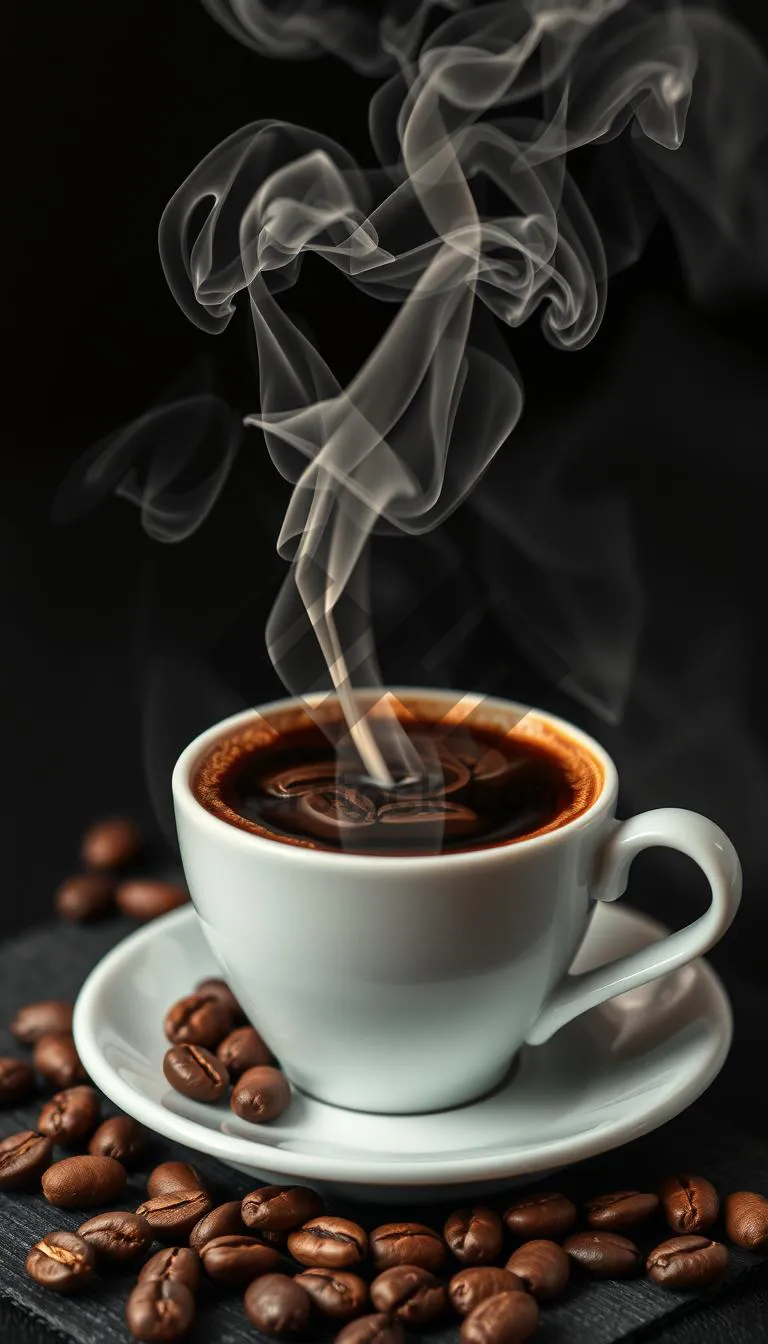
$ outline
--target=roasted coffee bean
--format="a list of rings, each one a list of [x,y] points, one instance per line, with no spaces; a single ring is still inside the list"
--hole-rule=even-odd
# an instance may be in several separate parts
[[[196,993],[219,999],[229,1010],[234,1023],[246,1023],[246,1014],[227,983],[223,979],[212,977],[199,982],[195,989]]]
[[[701,1289],[718,1282],[724,1277],[728,1267],[728,1251],[724,1245],[700,1235],[685,1235],[670,1239],[655,1248],[648,1257],[646,1267],[649,1276],[656,1284],[676,1290]]]
[[[258,1188],[246,1195],[242,1202],[242,1217],[246,1226],[257,1230],[261,1236],[266,1231],[292,1231],[311,1219],[320,1216],[324,1211],[323,1201],[317,1193],[309,1187],[270,1185]]]
[[[503,1292],[515,1291],[526,1292],[524,1283],[513,1273],[505,1269],[490,1267],[471,1267],[462,1270],[453,1276],[448,1286],[448,1293],[451,1304],[456,1312],[462,1316],[468,1316],[482,1302]]]
[[[669,1177],[659,1186],[659,1193],[670,1228],[678,1234],[690,1234],[702,1232],[716,1221],[720,1207],[719,1197],[713,1185],[705,1178],[688,1174]]]
[[[35,1070],[42,1075],[49,1084],[59,1089],[68,1088],[87,1080],[87,1075],[77,1053],[72,1036],[64,1033],[49,1033],[39,1037],[34,1046],[33,1061]]]
[[[35,1080],[34,1071],[27,1062],[8,1056],[0,1056],[0,1109],[13,1107],[29,1098],[35,1092]]]
[[[471,1265],[489,1264],[497,1258],[503,1246],[503,1226],[500,1216],[491,1208],[484,1206],[476,1206],[472,1208],[462,1208],[450,1215],[444,1226],[444,1237],[449,1249],[458,1260]]]
[[[46,1170],[42,1178],[42,1188],[45,1198],[53,1205],[64,1208],[87,1208],[114,1203],[123,1192],[126,1181],[126,1172],[120,1163],[109,1157],[72,1156],[55,1163]]]
[[[633,1227],[649,1219],[659,1208],[659,1199],[656,1194],[633,1191],[620,1191],[592,1197],[585,1203],[586,1221],[590,1227],[601,1229],[619,1230]]]
[[[97,872],[89,872],[75,875],[66,880],[57,890],[54,903],[57,913],[69,922],[77,923],[94,921],[105,916],[113,909],[115,888],[113,879],[105,874]]]
[[[312,1311],[312,1299],[300,1284],[286,1275],[271,1273],[257,1278],[247,1288],[244,1299],[246,1314],[255,1326],[266,1333],[280,1337],[305,1335],[309,1327]]]
[[[87,1149],[91,1155],[112,1157],[126,1166],[133,1166],[141,1158],[147,1143],[147,1134],[143,1127],[130,1117],[121,1115],[112,1117],[103,1122],[92,1136]]]
[[[92,1279],[95,1265],[95,1252],[79,1235],[61,1230],[49,1233],[31,1248],[26,1259],[26,1273],[39,1285],[60,1293],[70,1293],[84,1289]]]
[[[229,1080],[226,1069],[211,1051],[202,1046],[186,1043],[170,1047],[163,1059],[163,1071],[167,1080],[175,1090],[185,1096],[198,1101],[210,1103],[218,1101],[226,1092]]]
[[[343,1271],[315,1267],[307,1269],[295,1276],[295,1282],[299,1283],[309,1294],[318,1310],[332,1320],[345,1321],[359,1314],[368,1303],[368,1286],[358,1275]]]
[[[357,1318],[349,1322],[336,1337],[336,1344],[404,1344],[405,1335],[401,1324],[382,1312]]]
[[[86,866],[90,868],[116,869],[125,866],[136,858],[140,849],[140,836],[134,823],[126,818],[112,818],[95,823],[85,832],[81,844],[81,857]]]
[[[370,1235],[370,1251],[373,1262],[378,1271],[402,1264],[415,1265],[433,1272],[440,1272],[446,1260],[445,1244],[437,1231],[418,1223],[396,1222],[378,1226]]]
[[[183,1189],[190,1189],[207,1191],[204,1181],[195,1168],[186,1162],[174,1160],[161,1163],[152,1170],[147,1182],[147,1191],[150,1198],[166,1193],[173,1192]]]
[[[234,1200],[215,1207],[195,1224],[189,1238],[189,1245],[198,1252],[209,1242],[221,1237],[234,1235],[241,1236],[248,1234],[241,1216],[241,1201]]]
[[[24,1006],[17,1011],[10,1025],[10,1029],[15,1038],[24,1045],[33,1046],[41,1036],[52,1034],[71,1034],[73,1014],[73,1007],[70,1003],[59,1000],[44,1000],[30,1003]]]
[[[165,1016],[164,1028],[167,1039],[173,1044],[191,1043],[214,1049],[231,1029],[232,1021],[229,1011],[219,999],[198,994],[193,994],[184,997],[172,1005]]]
[[[175,883],[153,879],[137,879],[121,883],[117,888],[115,897],[117,906],[121,913],[142,922],[148,922],[173,910],[187,903],[189,899],[188,893],[185,888]]]
[[[749,1192],[738,1192],[728,1196],[725,1207],[726,1228],[729,1238],[738,1246],[748,1249],[762,1249],[768,1246],[768,1200],[761,1194]]]
[[[287,1109],[291,1099],[290,1085],[284,1075],[278,1070],[267,1065],[247,1070],[240,1078],[233,1088],[230,1103],[232,1110],[241,1118],[252,1123],[265,1123],[275,1119]]]
[[[404,1324],[413,1328],[427,1327],[435,1322],[445,1311],[447,1299],[445,1288],[431,1272],[414,1265],[399,1265],[386,1270],[372,1282],[370,1292],[372,1303],[376,1310],[390,1315]]]
[[[506,1268],[520,1280],[527,1291],[531,1293],[539,1302],[551,1300],[565,1291],[570,1276],[570,1262],[567,1254],[557,1243],[547,1240],[535,1240],[524,1244],[513,1253],[507,1262]]]
[[[161,1241],[174,1242],[187,1239],[196,1223],[211,1209],[212,1204],[208,1195],[202,1190],[187,1188],[155,1196],[144,1202],[136,1209],[136,1213],[147,1221],[156,1237]]]
[[[240,1026],[229,1033],[219,1045],[216,1052],[219,1060],[233,1078],[238,1077],[248,1069],[270,1064],[272,1055],[259,1033],[252,1026]]]
[[[516,1236],[523,1239],[557,1239],[566,1235],[576,1221],[577,1211],[572,1201],[562,1194],[554,1192],[544,1192],[530,1195],[515,1201],[505,1210],[504,1221],[508,1229]]]
[[[200,1251],[202,1265],[208,1275],[214,1282],[232,1285],[246,1285],[260,1275],[276,1271],[283,1261],[279,1251],[262,1243],[258,1238],[243,1234],[221,1236],[207,1242]]]
[[[637,1273],[642,1265],[642,1255],[635,1244],[618,1233],[606,1232],[580,1232],[569,1237],[563,1244],[563,1250],[585,1270],[599,1278],[618,1278],[627,1277]]]
[[[200,1276],[200,1260],[195,1251],[186,1247],[175,1246],[162,1249],[150,1258],[142,1268],[138,1277],[139,1284],[150,1280],[163,1280],[178,1283],[186,1287],[193,1293],[197,1290]]]
[[[32,1130],[25,1130],[0,1140],[0,1190],[23,1189],[37,1181],[50,1162],[54,1145],[51,1139]]]
[[[292,1256],[302,1265],[334,1269],[342,1268],[359,1263],[364,1259],[368,1248],[368,1239],[364,1230],[356,1223],[343,1218],[322,1215],[311,1219],[289,1235],[288,1248]]]
[[[100,1098],[95,1089],[87,1085],[80,1085],[57,1093],[43,1106],[37,1124],[37,1130],[64,1146],[70,1146],[78,1143],[90,1134],[98,1122],[100,1109]]]
[[[540,1315],[538,1304],[534,1298],[526,1293],[516,1292],[505,1292],[485,1300],[462,1322],[460,1337],[462,1344],[521,1344],[538,1329]]]
[[[147,1251],[153,1239],[152,1231],[144,1219],[128,1211],[117,1211],[97,1214],[78,1227],[78,1235],[93,1246],[99,1256],[108,1261],[123,1265],[133,1263]]]
[[[134,1337],[149,1344],[170,1344],[186,1335],[193,1324],[195,1313],[195,1302],[192,1293],[183,1284],[166,1279],[149,1279],[138,1283],[127,1300],[125,1314],[128,1327]]]

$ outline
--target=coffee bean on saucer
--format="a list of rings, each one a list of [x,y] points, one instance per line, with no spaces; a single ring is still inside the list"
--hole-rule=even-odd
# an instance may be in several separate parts
[[[172,1005],[165,1017],[164,1028],[167,1039],[173,1044],[190,1043],[214,1049],[230,1031],[232,1022],[229,1010],[216,998],[194,994],[185,996]]]
[[[343,1218],[322,1215],[309,1220],[288,1236],[288,1248],[292,1256],[304,1266],[339,1269],[359,1263],[364,1259],[368,1248],[368,1239],[364,1230],[357,1223]]]
[[[51,1139],[32,1130],[25,1130],[0,1140],[0,1190],[24,1189],[35,1182],[50,1163],[54,1144]]]
[[[515,1291],[526,1292],[523,1281],[507,1269],[492,1267],[469,1267],[460,1271],[451,1278],[448,1287],[448,1294],[454,1310],[461,1316],[468,1316],[482,1302],[503,1292]]]
[[[406,1326],[413,1328],[429,1327],[445,1312],[447,1299],[445,1287],[431,1272],[414,1265],[399,1265],[386,1270],[374,1279],[370,1289],[371,1301],[376,1310],[390,1315]]]
[[[246,1024],[246,1015],[242,1007],[227,983],[222,978],[210,977],[198,983],[195,989],[196,993],[216,998],[229,1009],[234,1024]]]
[[[375,1313],[351,1321],[336,1335],[336,1344],[404,1344],[405,1334],[401,1324],[384,1313]]]
[[[0,1056],[0,1109],[13,1107],[29,1098],[35,1091],[35,1078],[34,1071],[27,1062],[8,1056]]]
[[[133,1166],[142,1155],[147,1143],[147,1133],[141,1125],[131,1117],[120,1115],[111,1117],[103,1122],[91,1137],[88,1147],[89,1154],[96,1156],[109,1156],[119,1161],[126,1166]]]
[[[95,1089],[87,1085],[79,1085],[56,1093],[42,1108],[37,1124],[37,1130],[64,1146],[70,1146],[78,1143],[89,1135],[98,1123],[100,1108],[100,1098]]]
[[[504,1215],[506,1226],[515,1236],[525,1239],[557,1239],[566,1235],[576,1221],[577,1211],[572,1201],[562,1194],[554,1192],[543,1192],[529,1195],[513,1202],[507,1209]]]
[[[418,1223],[397,1222],[380,1225],[370,1233],[370,1251],[373,1262],[378,1271],[402,1264],[416,1265],[432,1272],[440,1272],[446,1260],[446,1247],[439,1233],[427,1226]]]
[[[503,1226],[500,1216],[491,1208],[484,1206],[476,1206],[472,1208],[462,1208],[450,1215],[445,1224],[443,1232],[446,1243],[455,1257],[464,1263],[474,1265],[488,1264],[495,1260],[500,1253],[503,1245]]]
[[[266,1123],[277,1118],[287,1109],[291,1099],[290,1085],[284,1075],[277,1069],[267,1066],[248,1069],[236,1083],[231,1094],[230,1105],[235,1114],[251,1123]]]
[[[670,1239],[655,1248],[648,1257],[646,1265],[648,1275],[657,1284],[675,1290],[688,1290],[704,1288],[721,1280],[727,1271],[729,1256],[725,1246],[704,1236],[686,1235]]]
[[[56,911],[64,919],[73,923],[83,923],[97,920],[104,917],[113,909],[115,888],[113,879],[104,873],[96,872],[88,872],[74,875],[61,884],[56,893],[54,901]]]
[[[79,1235],[61,1230],[49,1233],[31,1248],[26,1259],[26,1272],[37,1284],[60,1293],[72,1293],[85,1288],[93,1278],[95,1263],[95,1252]]]
[[[170,1047],[164,1056],[163,1071],[167,1080],[175,1090],[187,1097],[198,1101],[211,1103],[217,1101],[225,1094],[229,1080],[227,1070],[211,1051],[202,1046],[186,1043]]]
[[[266,1245],[257,1238],[244,1234],[223,1235],[207,1242],[200,1250],[200,1258],[206,1274],[215,1282],[230,1285],[246,1285],[258,1276],[277,1270],[283,1260],[280,1252],[274,1248]]]
[[[121,1265],[132,1264],[147,1251],[153,1239],[153,1233],[144,1219],[128,1211],[101,1212],[80,1225],[77,1234],[92,1246],[100,1258]]]
[[[749,1192],[738,1192],[728,1196],[725,1207],[726,1228],[729,1238],[738,1246],[748,1249],[762,1249],[768,1246],[768,1200],[761,1194]]]
[[[115,899],[120,912],[141,922],[148,922],[186,904],[190,900],[186,888],[175,883],[154,879],[135,879],[123,882],[117,887]]]
[[[112,818],[95,823],[86,831],[81,842],[81,857],[86,867],[111,870],[125,866],[137,857],[141,843],[139,832],[133,822],[126,818]]]
[[[570,1274],[570,1262],[567,1254],[557,1243],[547,1240],[535,1240],[523,1244],[510,1256],[506,1266],[507,1270],[516,1275],[526,1290],[540,1302],[551,1300],[566,1290]]]
[[[64,1033],[48,1033],[39,1037],[34,1045],[33,1060],[34,1069],[51,1085],[59,1089],[65,1089],[87,1080],[87,1075],[77,1053],[72,1035]]]
[[[180,1283],[165,1279],[149,1279],[136,1284],[127,1301],[125,1313],[128,1329],[135,1338],[150,1344],[170,1344],[186,1335],[193,1324],[195,1313],[195,1300],[189,1289]]]
[[[584,1270],[599,1278],[617,1278],[628,1277],[639,1272],[642,1262],[642,1255],[634,1243],[618,1233],[608,1232],[580,1232],[569,1237],[563,1244],[563,1250]]]
[[[242,1218],[246,1226],[257,1230],[260,1236],[266,1231],[291,1231],[324,1212],[324,1205],[320,1196],[309,1187],[270,1185],[252,1190],[242,1201]]]
[[[286,1275],[272,1273],[261,1276],[253,1281],[246,1290],[244,1304],[247,1316],[256,1327],[268,1334],[280,1337],[302,1336],[308,1331],[312,1313],[312,1299],[300,1283]]]
[[[190,1189],[207,1191],[205,1183],[195,1168],[186,1162],[175,1160],[171,1160],[162,1163],[155,1167],[150,1174],[147,1181],[147,1191],[150,1198],[162,1194],[176,1191],[182,1189]]]
[[[197,1222],[211,1210],[212,1203],[208,1195],[202,1190],[187,1188],[155,1196],[144,1202],[136,1209],[136,1213],[147,1221],[156,1237],[161,1241],[174,1242],[186,1240]]]
[[[719,1197],[713,1185],[705,1178],[688,1174],[667,1177],[661,1184],[658,1192],[662,1201],[665,1215],[671,1229],[678,1234],[690,1234],[702,1232],[716,1221],[720,1207]]]
[[[257,1031],[251,1026],[241,1026],[230,1032],[219,1045],[216,1052],[218,1059],[226,1068],[232,1078],[238,1077],[248,1069],[269,1064],[272,1059],[272,1054]]]
[[[247,1229],[241,1217],[241,1201],[235,1200],[220,1205],[214,1208],[196,1223],[190,1234],[189,1241],[190,1246],[199,1252],[209,1242],[221,1237],[234,1235],[241,1236],[247,1234]]]
[[[73,1004],[60,1000],[45,1000],[29,1003],[18,1010],[11,1022],[10,1029],[15,1038],[22,1044],[32,1047],[40,1037],[50,1033],[61,1034],[71,1034],[73,1014]]]
[[[64,1208],[84,1208],[112,1204],[122,1195],[126,1181],[126,1172],[120,1163],[109,1157],[83,1156],[69,1157],[55,1163],[46,1170],[42,1178],[42,1191],[49,1203]]]
[[[585,1202],[586,1221],[590,1227],[601,1229],[620,1230],[633,1227],[649,1219],[658,1210],[660,1200],[656,1194],[633,1191],[620,1191],[592,1197]]]
[[[163,1280],[178,1283],[195,1293],[199,1283],[200,1273],[200,1261],[195,1251],[186,1247],[175,1246],[162,1249],[152,1256],[141,1269],[138,1278],[139,1284],[151,1280]]]
[[[344,1271],[315,1267],[306,1269],[295,1276],[295,1282],[299,1283],[309,1294],[315,1306],[321,1314],[335,1321],[346,1321],[359,1314],[368,1303],[368,1286],[358,1275]]]
[[[460,1337],[462,1344],[520,1344],[534,1334],[538,1327],[540,1316],[538,1304],[532,1296],[523,1292],[505,1292],[484,1300],[462,1322]]]

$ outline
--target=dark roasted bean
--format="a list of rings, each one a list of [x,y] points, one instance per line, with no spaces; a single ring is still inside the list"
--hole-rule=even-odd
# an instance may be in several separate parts
[[[415,1265],[399,1265],[386,1270],[372,1281],[370,1292],[372,1303],[376,1310],[392,1316],[407,1326],[414,1328],[429,1327],[445,1312],[447,1298],[445,1288],[431,1272]]]
[[[35,1182],[50,1163],[54,1144],[51,1139],[32,1130],[25,1130],[0,1140],[0,1190],[23,1189]]]
[[[526,1291],[524,1283],[514,1274],[506,1269],[491,1267],[470,1267],[460,1271],[452,1277],[448,1286],[448,1294],[454,1310],[461,1316],[467,1316],[482,1302],[501,1293],[511,1291]]]
[[[748,1249],[762,1249],[768,1246],[768,1199],[759,1193],[747,1192],[736,1192],[727,1197],[725,1208],[726,1229],[729,1237],[736,1245]]]
[[[29,1098],[35,1092],[35,1080],[34,1071],[26,1061],[7,1056],[0,1056],[0,1109],[13,1107]]]
[[[266,1231],[292,1231],[310,1219],[320,1216],[324,1210],[323,1202],[319,1195],[309,1187],[270,1185],[258,1188],[246,1195],[242,1202],[242,1218],[247,1227],[258,1230],[260,1236]]]
[[[39,1285],[61,1293],[69,1293],[78,1291],[87,1286],[93,1275],[95,1264],[94,1250],[78,1235],[63,1230],[49,1233],[31,1248],[26,1258],[26,1273]]]
[[[117,888],[115,900],[120,913],[142,922],[147,922],[172,911],[187,903],[189,899],[188,893],[184,887],[171,882],[148,879],[137,879],[121,883]]]
[[[291,1099],[290,1087],[286,1078],[279,1070],[268,1066],[262,1066],[247,1070],[240,1078],[233,1088],[230,1103],[232,1110],[241,1118],[252,1123],[265,1123],[275,1119],[287,1109]]]
[[[87,1075],[77,1053],[72,1036],[65,1033],[48,1033],[39,1037],[34,1046],[33,1061],[35,1070],[42,1075],[49,1084],[59,1089],[68,1088],[87,1080]]]
[[[279,1337],[304,1335],[309,1327],[312,1310],[312,1300],[304,1288],[292,1278],[282,1274],[267,1274],[255,1279],[246,1290],[244,1301],[246,1313],[253,1324],[265,1333]]]
[[[378,1226],[370,1235],[370,1253],[375,1267],[379,1271],[401,1264],[415,1265],[433,1272],[440,1272],[446,1260],[446,1248],[440,1234],[433,1229],[418,1223],[396,1222]]]
[[[185,1096],[198,1101],[210,1103],[216,1102],[225,1094],[229,1080],[226,1069],[211,1051],[200,1045],[185,1043],[168,1048],[163,1061],[163,1071],[167,1080],[175,1090]]]
[[[92,868],[116,869],[126,865],[134,860],[140,849],[140,837],[137,829],[133,822],[125,818],[112,818],[95,823],[85,832],[81,844],[81,858],[86,866]]]
[[[79,1143],[91,1133],[98,1122],[100,1107],[100,1098],[95,1089],[87,1085],[80,1085],[57,1093],[42,1107],[37,1126],[38,1131],[64,1146],[70,1146]]]
[[[515,1236],[525,1239],[557,1239],[566,1235],[576,1221],[577,1211],[572,1201],[562,1194],[554,1192],[544,1192],[530,1195],[515,1201],[507,1209],[504,1215],[504,1223]]]
[[[520,1344],[534,1334],[538,1327],[540,1316],[538,1304],[533,1297],[523,1292],[504,1292],[482,1302],[462,1323],[460,1334],[461,1344]]]
[[[586,1221],[590,1227],[608,1230],[620,1230],[633,1227],[649,1219],[659,1208],[659,1199],[656,1194],[633,1191],[620,1191],[592,1197],[585,1203]]]
[[[238,1077],[248,1069],[270,1064],[272,1059],[271,1052],[257,1031],[252,1026],[240,1026],[231,1031],[217,1047],[217,1057],[227,1070],[232,1078]]]
[[[649,1276],[656,1284],[676,1290],[701,1289],[720,1281],[728,1269],[728,1252],[725,1246],[706,1237],[688,1235],[671,1238],[655,1248],[648,1257],[646,1267]]]
[[[232,1021],[229,1011],[221,1001],[212,996],[193,994],[184,997],[172,1005],[165,1016],[164,1028],[167,1039],[173,1044],[189,1043],[215,1049],[231,1029]]]
[[[295,1276],[295,1282],[299,1283],[309,1294],[318,1310],[325,1316],[338,1321],[346,1321],[359,1314],[368,1303],[368,1286],[358,1275],[344,1271],[316,1267],[306,1269]]]
[[[209,1277],[216,1282],[231,1285],[246,1285],[260,1275],[276,1271],[283,1259],[279,1251],[262,1243],[258,1238],[243,1234],[221,1236],[207,1242],[200,1251],[202,1265]]]
[[[69,922],[77,923],[93,921],[104,917],[113,909],[115,888],[113,879],[105,874],[98,872],[90,872],[75,875],[66,880],[58,889],[55,896],[55,907],[58,914]]]
[[[138,1278],[139,1283],[151,1280],[165,1280],[181,1284],[193,1292],[197,1291],[200,1275],[200,1262],[197,1253],[190,1248],[179,1246],[163,1248],[152,1256],[141,1269]]]
[[[28,1004],[17,1011],[10,1025],[10,1029],[15,1038],[24,1045],[33,1046],[41,1036],[52,1034],[71,1034],[73,1011],[71,1003],[59,1000],[43,1000]]]
[[[91,1155],[112,1157],[129,1167],[135,1165],[142,1155],[147,1143],[147,1131],[131,1117],[121,1115],[111,1117],[101,1124],[91,1138],[87,1149]]]
[[[241,1202],[236,1199],[213,1208],[209,1213],[202,1217],[192,1230],[189,1239],[190,1246],[199,1252],[205,1244],[217,1238],[233,1235],[247,1235],[247,1230],[241,1218]]]
[[[152,1231],[144,1219],[128,1211],[116,1211],[97,1214],[78,1227],[78,1235],[94,1247],[98,1255],[108,1261],[120,1264],[131,1264],[147,1251],[153,1239]]]
[[[404,1344],[405,1336],[402,1325],[382,1312],[357,1318],[349,1322],[336,1337],[336,1344]]]
[[[195,1300],[189,1289],[182,1284],[166,1279],[149,1279],[138,1283],[131,1293],[126,1304],[126,1320],[131,1334],[136,1338],[149,1344],[168,1344],[181,1338],[191,1329],[195,1313]]]
[[[152,1170],[147,1182],[147,1191],[150,1198],[166,1193],[173,1192],[183,1189],[206,1190],[205,1183],[195,1168],[186,1162],[174,1160],[161,1163]]]
[[[665,1179],[659,1187],[659,1193],[670,1228],[678,1234],[690,1234],[703,1232],[715,1222],[719,1213],[720,1203],[717,1192],[712,1184],[705,1178],[683,1173]]]
[[[288,1250],[301,1265],[334,1269],[344,1268],[361,1262],[365,1257],[368,1247],[368,1239],[362,1227],[347,1219],[324,1215],[310,1219],[288,1237]]]
[[[616,1278],[627,1277],[637,1273],[642,1265],[642,1255],[634,1243],[617,1233],[607,1232],[581,1232],[571,1236],[563,1244],[563,1250],[585,1270],[599,1278]]]
[[[218,998],[229,1009],[234,1023],[246,1023],[246,1014],[227,983],[222,978],[210,977],[198,983],[195,989],[196,993]]]
[[[491,1264],[500,1254],[503,1244],[503,1226],[500,1216],[491,1208],[484,1206],[476,1206],[471,1208],[462,1208],[450,1215],[444,1226],[444,1237],[449,1249],[458,1260],[469,1265]]]
[[[570,1262],[567,1254],[557,1243],[547,1240],[534,1240],[520,1246],[511,1256],[507,1262],[506,1268],[520,1280],[526,1289],[540,1302],[551,1300],[565,1291],[570,1276]]]
[[[55,1163],[46,1170],[42,1178],[42,1187],[45,1198],[54,1206],[66,1208],[85,1208],[114,1203],[122,1194],[126,1181],[126,1172],[120,1163],[109,1157],[73,1156]]]
[[[196,1223],[212,1208],[210,1197],[203,1190],[187,1188],[155,1196],[144,1202],[136,1209],[136,1213],[147,1221],[156,1237],[162,1241],[176,1242],[187,1239]]]

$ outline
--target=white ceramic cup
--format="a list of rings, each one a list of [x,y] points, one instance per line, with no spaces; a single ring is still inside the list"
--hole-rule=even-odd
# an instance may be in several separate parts
[[[528,714],[587,749],[602,771],[603,785],[589,809],[549,833],[472,851],[408,857],[360,855],[301,847],[241,830],[205,810],[190,784],[200,759],[218,739],[260,715],[268,721],[295,702],[282,701],[234,716],[202,733],[182,752],[173,773],[173,792],[181,853],[190,893],[212,952],[252,1022],[266,1038],[293,1084],[317,1098],[347,1108],[386,1113],[417,1113],[463,1104],[499,1084],[521,1044],[540,1045],[569,1020],[623,992],[647,983],[705,953],[725,932],[737,911],[741,890],[740,864],[731,842],[714,823],[693,812],[664,807],[619,823],[615,818],[618,773],[611,759],[592,738],[553,716],[500,700],[464,696],[462,706],[477,705],[511,728]],[[691,856],[711,884],[711,905],[695,922],[650,946],[583,975],[567,975],[598,901],[613,901],[623,893],[631,861],[644,848],[663,845]],[[397,690],[397,699],[431,705],[437,719],[461,698],[455,693]]]

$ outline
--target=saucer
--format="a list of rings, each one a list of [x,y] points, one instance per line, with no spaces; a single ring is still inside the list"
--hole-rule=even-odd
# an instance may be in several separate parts
[[[161,1070],[166,1044],[161,1024],[168,1006],[206,976],[219,973],[192,907],[186,906],[138,930],[105,956],[86,980],[75,1007],[74,1032],[77,1049],[91,1079],[121,1109],[166,1138],[212,1156],[264,1183],[308,1183],[337,1197],[387,1201],[420,1200],[492,1192],[614,1148],[649,1132],[685,1109],[707,1088],[722,1067],[732,1039],[730,1002],[713,970],[701,959],[584,1014],[540,1047],[523,1047],[507,1080],[490,1095],[457,1109],[416,1116],[379,1115],[342,1110],[295,1091],[291,1106],[275,1123],[257,1127],[240,1120],[226,1106],[195,1103],[170,1089]],[[668,931],[624,904],[600,904],[573,968],[581,973],[656,940]]]

